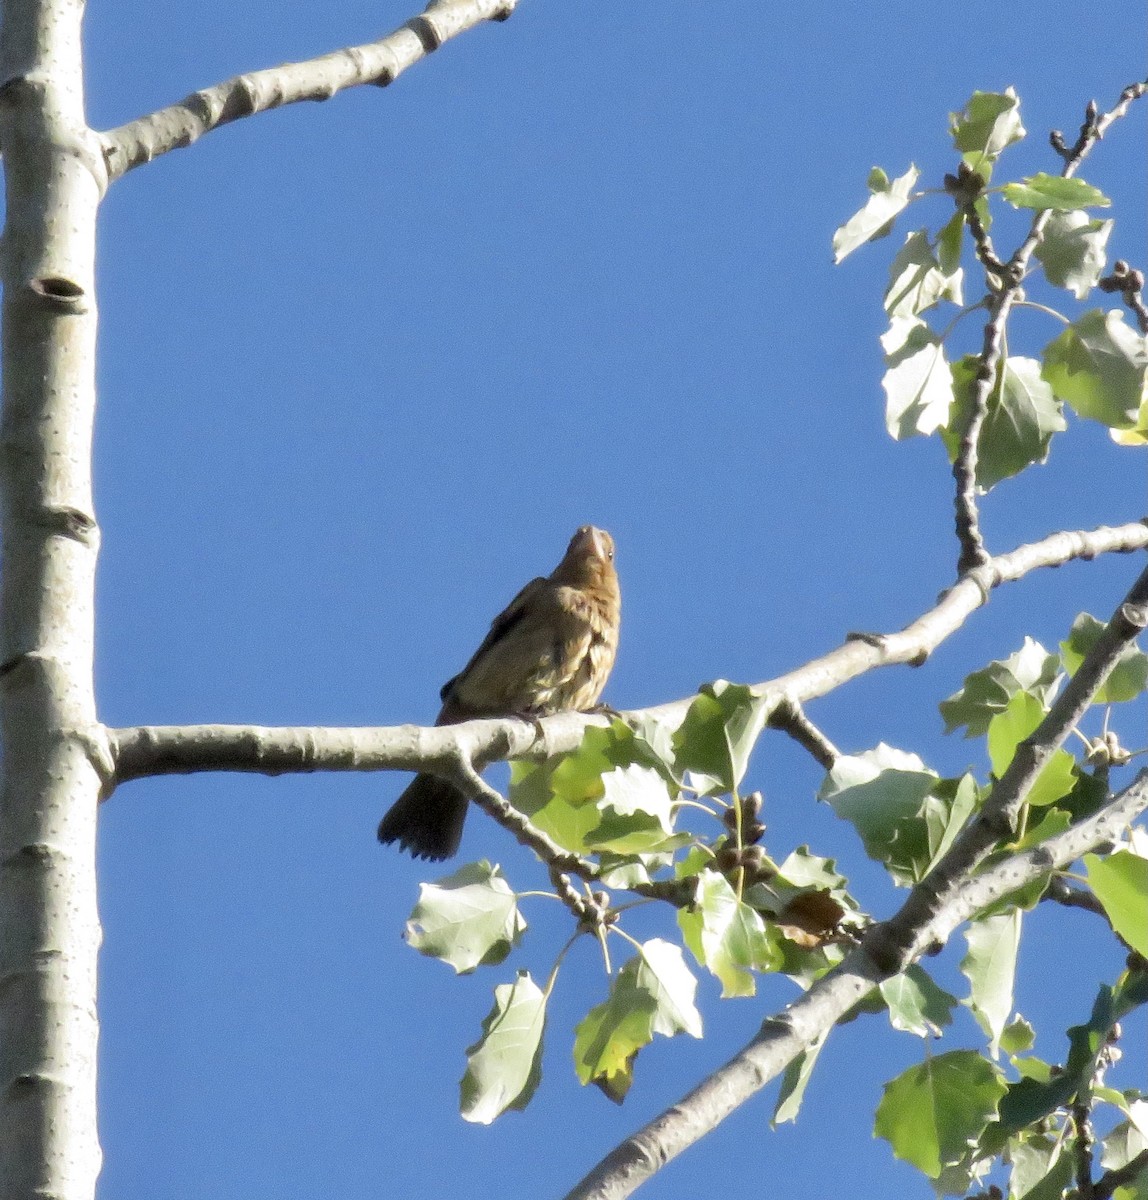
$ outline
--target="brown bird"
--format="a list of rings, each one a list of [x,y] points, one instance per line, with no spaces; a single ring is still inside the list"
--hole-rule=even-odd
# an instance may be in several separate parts
[[[465,668],[441,688],[442,709],[435,724],[453,724],[473,718],[518,715],[535,717],[566,710],[585,710],[597,703],[614,663],[620,624],[620,593],[614,565],[614,542],[609,534],[590,525],[576,531],[562,560],[549,577],[532,579],[493,622],[488,634]],[[468,805],[468,797],[450,782],[430,774],[418,774],[381,821],[377,836],[382,843],[396,842],[415,857],[442,861],[458,850]]]

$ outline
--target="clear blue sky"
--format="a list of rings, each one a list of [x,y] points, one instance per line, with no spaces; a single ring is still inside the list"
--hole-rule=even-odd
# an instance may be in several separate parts
[[[590,521],[614,533],[625,601],[621,653],[605,699],[625,709],[674,699],[717,677],[759,682],[836,645],[848,629],[896,629],[925,608],[952,577],[951,480],[937,440],[894,445],[883,432],[879,344],[886,265],[902,234],[831,267],[831,232],[860,205],[871,165],[899,174],[914,160],[932,186],[953,163],[945,119],[974,91],[1017,87],[1030,139],[1006,158],[1006,172],[1055,171],[1047,129],[1075,134],[1088,98],[1107,104],[1144,70],[1144,11],[1126,2],[1087,14],[1066,0],[855,5],[522,0],[512,21],[468,33],[394,84],[240,122],[123,179],[102,214],[97,508],[103,530],[98,682],[103,719],[113,724],[217,721],[364,725],[433,720],[438,693],[521,582],[554,566],[575,526]],[[405,776],[209,777],[131,783],[105,807],[101,834],[104,1196],[111,1200],[314,1200],[315,1196],[519,1199],[561,1195],[607,1149],[725,1060],[793,990],[785,980],[765,980],[757,999],[723,1002],[702,982],[707,1038],[660,1040],[641,1054],[635,1086],[621,1110],[572,1076],[571,1026],[606,990],[592,945],[570,956],[551,1012],[543,1085],[530,1110],[478,1129],[457,1117],[457,1082],[495,985],[521,964],[543,974],[566,928],[544,900],[526,910],[534,931],[518,959],[462,980],[400,941],[424,869],[375,843],[374,828]],[[715,1193],[926,1197],[926,1182],[869,1135],[881,1083],[924,1053],[916,1040],[871,1017],[839,1031],[823,1055],[798,1126],[768,1133],[772,1088],[641,1192],[665,1200]],[[122,0],[89,8],[89,119],[107,128],[238,72],[373,39],[414,13],[397,0],[175,5]],[[838,746],[857,752],[886,740],[949,772],[984,766],[982,746],[943,738],[935,704],[985,661],[1012,653],[1026,632],[1053,646],[1081,608],[1106,617],[1139,567],[1123,558],[1045,574],[1002,592],[923,668],[859,680],[810,710]],[[1063,528],[1129,521],[1144,513],[1143,458],[1076,424],[1045,467],[992,493],[984,507],[992,550]],[[1061,911],[1034,916],[1018,999],[1051,1059],[1120,961],[1086,916]],[[820,773],[779,735],[766,735],[749,781],[766,789],[771,852],[806,843],[841,860],[864,907],[882,916],[898,897],[815,794]],[[1144,266],[1144,106],[1098,150],[1083,174],[1115,199],[1114,252]],[[498,860],[520,889],[541,885],[527,857],[487,820],[471,815],[463,856]],[[1034,354],[1057,327],[1025,314],[1013,333]],[[957,991],[957,949],[936,970]],[[979,1044],[971,1017],[959,1016],[961,1038]]]

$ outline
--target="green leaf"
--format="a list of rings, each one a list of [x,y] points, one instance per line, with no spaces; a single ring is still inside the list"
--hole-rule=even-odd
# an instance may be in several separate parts
[[[1035,1031],[1032,1025],[1021,1016],[1017,1016],[1014,1020],[1005,1027],[1000,1036],[999,1043],[1001,1050],[1012,1056],[1031,1049],[1035,1041]]]
[[[779,968],[784,959],[775,939],[755,909],[739,899],[725,877],[712,870],[701,873],[695,905],[691,909],[678,908],[678,920],[685,942],[699,963],[707,968],[722,982],[722,997],[750,996],[755,993],[754,971],[771,971]]]
[[[406,938],[418,952],[447,961],[459,974],[471,972],[478,966],[497,964],[505,959],[526,928],[526,923],[519,912],[516,896],[496,866],[483,860],[463,867],[453,874],[435,883],[421,885],[418,900],[406,925]]]
[[[1003,93],[974,92],[962,114],[950,114],[950,129],[956,149],[973,169],[992,163],[1007,146],[1023,138],[1026,133],[1020,119],[1019,100],[1011,87]]]
[[[895,317],[881,340],[885,350],[887,369],[881,383],[886,395],[886,423],[889,434],[898,441],[919,434],[929,435],[947,423],[954,398],[952,377],[941,340],[924,322],[915,318]]]
[[[639,853],[652,850],[665,843],[673,832],[672,813],[672,799],[662,775],[653,768],[631,763],[607,772],[601,776],[603,794],[599,805],[600,823],[585,835],[584,844],[589,848],[619,854]]]
[[[925,1037],[941,1037],[941,1027],[951,1024],[953,1007],[957,1004],[956,998],[938,986],[923,968],[914,963],[904,973],[884,980],[879,985],[880,991],[887,1004],[890,1021],[894,1028]]]
[[[887,235],[895,218],[910,202],[912,189],[919,177],[919,171],[912,164],[905,174],[890,182],[886,174],[878,168],[874,168],[868,179],[870,198],[860,210],[835,232],[833,239],[834,261],[839,263],[860,245]]]
[[[1006,709],[1012,697],[1019,691],[1029,691],[1045,706],[1051,701],[1060,679],[1060,660],[1056,655],[1050,654],[1037,642],[1027,636],[1021,649],[1003,661],[994,661],[984,668],[967,676],[962,688],[939,706],[948,734],[965,725],[965,737],[978,737],[986,733],[993,717]]]
[[[1009,1200],[1060,1200],[1064,1190],[1073,1179],[1072,1155],[1066,1151],[1063,1140],[1044,1134],[1026,1132],[1009,1143],[1009,1157],[1012,1163],[1009,1188]]]
[[[1029,466],[1046,461],[1052,436],[1066,428],[1061,406],[1050,386],[1042,377],[1040,363],[1030,358],[1006,358],[1002,362],[987,402],[985,416],[977,441],[976,483],[979,490],[985,493],[1002,480],[1016,475]],[[940,432],[951,461],[955,461],[971,415],[979,361],[978,356],[968,355],[951,366],[954,401],[946,424]]]
[[[1019,182],[1006,184],[1000,189],[1006,201],[1015,207],[1036,210],[1070,211],[1092,207],[1109,207],[1111,202],[1102,192],[1078,178],[1065,178],[1040,172]]]
[[[956,1050],[925,1061],[886,1084],[876,1115],[874,1133],[890,1142],[896,1156],[913,1164],[931,1178],[938,1179],[946,1165],[957,1164],[995,1116],[1006,1086],[998,1068],[971,1050]]]
[[[1053,212],[1034,251],[1049,282],[1072,292],[1078,300],[1083,300],[1098,281],[1106,262],[1105,248],[1114,225],[1112,220],[1091,219],[1083,211]]]
[[[1044,349],[1042,374],[1058,397],[1069,404],[1080,417],[1097,421],[1114,429],[1129,429],[1136,425],[1148,391],[1148,351],[1144,338],[1128,326],[1119,310],[1103,311],[1096,309],[1085,314],[1067,328]]]
[[[631,1086],[633,1062],[639,1050],[657,1034],[671,1036],[682,1031],[701,1038],[701,1019],[694,1003],[696,981],[684,963],[681,949],[663,940],[654,939],[643,944],[638,955],[628,961],[617,973],[607,1002],[594,1008],[576,1028],[574,1054],[576,1071],[582,1083],[594,1082],[607,1096],[620,1103]]]
[[[824,781],[818,797],[830,802],[839,816],[855,825],[870,856],[886,865],[897,884],[907,886],[919,881],[950,845],[980,801],[974,777],[941,781],[934,773],[923,768],[920,758],[882,745],[859,756],[840,756]]]
[[[665,821],[670,801],[667,783],[673,775],[648,742],[618,719],[607,728],[589,726],[577,751],[539,764],[512,762],[509,802],[563,848],[578,851],[606,849],[619,853],[644,850],[665,840],[667,829]]]
[[[994,775],[999,779],[1012,761],[1018,744],[1035,731],[1045,716],[1045,706],[1030,692],[1016,692],[1003,711],[992,718],[989,725],[987,741],[990,759]],[[1071,792],[1076,785],[1075,760],[1066,750],[1058,749],[1052,755],[1025,798],[1027,803],[1034,806],[1043,806],[1054,803]]]
[[[855,826],[870,857],[887,865],[899,884],[911,884],[921,877],[930,859],[922,810],[926,799],[938,783],[936,774],[926,769],[918,757],[881,744],[876,749],[857,756],[840,755],[828,773],[819,792],[819,798],[830,803],[838,815]]]
[[[744,776],[752,750],[769,714],[768,701],[748,687],[719,680],[704,686],[691,705],[681,725],[674,735],[675,763],[679,771],[690,770],[696,784],[708,795],[735,790]]]
[[[996,1058],[1008,1019],[1012,1013],[1017,953],[1019,948],[1021,925],[1021,911],[1016,910],[970,922],[965,934],[968,950],[960,969],[969,980],[971,989],[968,1004],[981,1027],[990,1038],[990,1052]]]
[[[811,1044],[790,1061],[782,1077],[778,1097],[771,1120],[773,1127],[796,1120],[802,1103],[805,1090],[819,1055],[828,1037],[828,1031],[824,1031]]]
[[[1108,678],[1093,698],[1092,704],[1109,704],[1130,701],[1139,697],[1148,685],[1148,657],[1134,641],[1122,650]],[[1082,613],[1074,620],[1068,639],[1060,644],[1065,669],[1072,675],[1078,670],[1085,657],[1097,643],[1105,627],[1104,623],[1087,613]]]
[[[468,1065],[460,1084],[460,1110],[464,1120],[487,1125],[508,1109],[523,1110],[534,1094],[541,1076],[541,1056],[545,1017],[546,997],[526,972],[519,972],[516,982],[495,987],[493,1008],[483,1022],[481,1039],[467,1050]]]
[[[1105,857],[1092,854],[1085,855],[1083,860],[1087,871],[1089,885],[1100,901],[1115,931],[1141,955],[1148,957],[1148,860],[1127,850],[1120,850]]]
[[[920,230],[909,234],[905,244],[895,257],[890,267],[889,282],[884,299],[884,307],[891,317],[913,317],[935,305],[942,300],[949,300],[957,304],[962,303],[961,279],[962,273],[959,264],[947,271],[943,269],[930,244],[927,230]]]

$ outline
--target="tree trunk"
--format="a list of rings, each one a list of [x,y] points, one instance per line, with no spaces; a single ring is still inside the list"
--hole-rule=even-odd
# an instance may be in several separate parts
[[[79,0],[4,0],[0,44],[0,135],[6,190],[6,224],[0,249],[3,411],[0,432],[3,573],[0,582],[0,1075],[0,1200],[92,1197],[100,1162],[96,1125],[96,962],[100,938],[95,885],[96,814],[106,753],[96,719],[93,689],[93,603],[98,534],[92,507],[90,469],[95,390],[94,244],[97,209],[106,178],[101,153],[84,117]]]

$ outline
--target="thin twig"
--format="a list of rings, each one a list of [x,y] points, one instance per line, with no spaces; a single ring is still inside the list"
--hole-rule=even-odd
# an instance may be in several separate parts
[[[767,722],[768,727],[785,732],[808,751],[824,770],[830,770],[839,756],[839,752],[833,744],[806,716],[800,704],[790,697],[785,697],[773,710]]]
[[[1002,264],[989,244],[983,228],[979,240],[976,234],[975,194],[968,179],[961,191],[962,177],[956,177],[958,201],[969,218],[978,254],[990,274],[991,301],[976,375],[972,386],[968,419],[961,436],[952,469],[955,485],[955,527],[959,545],[958,572],[963,573],[986,562],[989,557],[979,523],[976,486],[979,437],[988,412],[990,396],[1004,361],[1004,332],[1011,308],[1019,298],[1029,263],[1052,212],[1046,209],[1035,213],[1027,236],[1007,263]],[[1114,108],[1101,115],[1091,103],[1079,137],[1070,150],[1054,139],[1053,144],[1064,159],[1062,177],[1073,177],[1095,142],[1101,138],[1109,126],[1126,112],[1130,104],[1148,91],[1148,84],[1138,83],[1125,88]],[[999,287],[991,288],[994,279],[999,279]]]
[[[1140,1173],[1148,1169],[1148,1148],[1141,1151],[1121,1167],[1112,1169],[1101,1175],[1094,1185],[1092,1191],[1093,1200],[1109,1200],[1118,1189],[1135,1180]]]
[[[247,73],[193,93],[178,103],[139,118],[101,134],[109,183],[132,169],[174,149],[189,145],[206,133],[239,119],[304,100],[325,100],[346,89],[367,84],[386,86],[412,65],[426,57],[446,41],[487,20],[504,20],[510,16],[518,0],[432,0],[425,12],[376,42],[350,47],[313,59]]]

